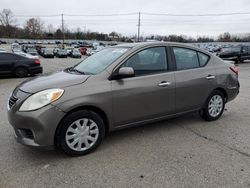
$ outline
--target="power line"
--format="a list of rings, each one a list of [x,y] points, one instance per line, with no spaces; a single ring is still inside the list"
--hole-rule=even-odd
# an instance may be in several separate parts
[[[139,14],[143,15],[156,16],[163,16],[182,17],[204,17],[223,16],[242,15],[250,15],[250,12],[240,12],[222,13],[215,13],[197,14],[180,14],[162,13],[156,13],[142,12]],[[131,12],[129,13],[123,13],[105,14],[64,14],[64,16],[71,17],[104,17],[123,16],[127,16],[138,15],[138,12]],[[57,17],[61,16],[61,14],[43,15],[20,15],[18,14],[13,16],[18,17]]]
[[[103,17],[108,16],[106,17],[113,16],[125,16],[136,15],[139,13],[121,13],[119,14],[64,14],[65,16],[74,17]]]
[[[58,17],[62,15],[58,14],[56,15],[12,15],[15,17],[25,17],[23,18],[32,17]]]
[[[65,25],[65,16],[67,21],[67,17],[69,22],[73,23],[77,20],[77,16],[79,21],[80,22],[84,22],[84,24],[92,25],[113,24],[119,24],[125,27],[125,23],[130,24],[134,24],[134,27],[137,26],[137,36],[138,42],[140,39],[140,35],[142,24],[147,27],[152,26],[166,25],[182,23],[180,24],[185,25],[199,25],[203,26],[205,24],[209,23],[210,25],[235,24],[245,24],[242,16],[246,16],[243,18],[249,18],[250,12],[242,12],[220,13],[215,13],[193,14],[180,14],[164,13],[142,12],[131,12],[127,13],[122,13],[100,14],[59,14],[37,15],[26,15],[18,14],[14,16],[20,19],[35,17],[40,17],[46,20],[58,19],[59,22],[61,16],[62,31],[64,35]],[[225,22],[225,20],[220,20],[221,17],[233,16],[229,23]],[[240,19],[239,22],[233,18]],[[235,23],[231,21],[237,22]],[[197,20],[194,19],[197,18]],[[64,37],[63,35],[63,41]]]
[[[173,14],[157,13],[152,13],[142,12],[143,15],[159,16],[169,16],[178,17],[178,16],[182,17],[186,16],[187,17],[205,17],[220,16],[224,16],[239,15],[250,15],[250,12],[241,12],[225,13],[219,13],[203,14]]]

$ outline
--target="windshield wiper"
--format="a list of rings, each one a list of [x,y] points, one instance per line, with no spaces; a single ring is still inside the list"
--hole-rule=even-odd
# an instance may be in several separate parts
[[[73,68],[69,70],[75,72],[76,72],[80,74],[84,74],[84,75],[86,74],[82,71],[78,71],[80,70]]]
[[[73,72],[85,75],[95,75],[92,73],[88,72],[84,72],[74,68],[75,67],[71,67],[64,70],[68,72]]]

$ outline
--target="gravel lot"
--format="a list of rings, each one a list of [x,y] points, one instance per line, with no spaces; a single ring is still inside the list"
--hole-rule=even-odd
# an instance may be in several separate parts
[[[16,85],[26,79],[6,78],[0,78],[0,187],[85,187],[189,187],[250,187],[250,82],[250,63],[240,64],[240,78],[241,88],[239,96],[233,101],[225,106],[227,109],[221,119],[215,122],[206,122],[199,118],[198,114],[190,114],[174,119],[135,128],[128,129],[112,133],[105,139],[103,144],[93,153],[86,156],[73,158],[68,157],[61,153],[54,151],[44,151],[30,148],[20,145],[14,140],[13,131],[7,120],[6,107],[7,100],[9,95]],[[76,64],[79,60],[70,58],[64,59],[56,59],[41,59],[45,73],[62,69]]]

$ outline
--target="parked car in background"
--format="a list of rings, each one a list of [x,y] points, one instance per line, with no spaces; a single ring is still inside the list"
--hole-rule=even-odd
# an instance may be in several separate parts
[[[3,40],[0,40],[0,44],[7,44],[7,42]]]
[[[67,51],[67,55],[70,56],[71,56],[72,52],[74,48],[66,48],[65,50]]]
[[[227,60],[231,60],[235,62],[236,63],[243,63],[244,61],[245,60],[250,59],[250,46],[236,46],[234,47],[222,48],[220,52],[217,53],[218,56],[223,59]]]
[[[79,50],[80,51],[82,55],[86,55],[87,53],[87,48],[85,47],[80,47]]]
[[[11,45],[11,49],[16,48],[20,48],[20,45],[17,43],[12,43]]]
[[[41,55],[42,51],[41,53],[42,49],[46,48],[47,47],[40,45],[35,45],[34,47],[39,55]]]
[[[40,64],[40,60],[38,59],[33,59],[22,56],[17,54],[4,52],[6,53],[0,53],[0,75],[13,75],[19,77],[25,77],[29,75],[33,75],[35,74],[42,73],[42,68]]]
[[[85,41],[78,41],[77,43],[78,47],[82,47],[91,48],[93,47],[93,45]]]
[[[45,58],[54,58],[54,56],[53,49],[51,48],[44,48],[41,55]]]
[[[38,54],[37,50],[34,48],[28,48],[26,49],[26,53],[27,53],[31,55],[37,56]]]
[[[14,53],[25,57],[31,59],[40,59],[38,58],[40,57],[36,56],[23,52],[16,52]]]
[[[57,56],[57,53],[60,48],[56,47],[53,49],[54,56]]]
[[[104,49],[106,47],[102,46],[97,46],[91,50],[88,50],[86,55],[90,56]]]
[[[70,54],[71,57],[76,58],[81,58],[81,54],[79,50],[80,49],[75,48],[75,50],[74,48]]]
[[[37,147],[58,148],[70,155],[83,155],[93,151],[102,141],[107,132],[144,123],[152,122],[191,112],[199,112],[202,118],[208,121],[213,121],[219,119],[223,113],[225,104],[235,98],[239,92],[238,71],[235,65],[224,62],[219,58],[206,51],[187,45],[176,43],[152,42],[148,43],[141,43],[125,44],[107,48],[85,59],[77,65],[63,71],[40,77],[24,82],[16,88],[9,99],[8,110],[9,122],[14,128],[17,141],[25,145]]]
[[[41,56],[43,56],[44,52],[46,48],[47,47],[43,47],[38,50],[38,54]]]
[[[58,49],[57,53],[56,54],[57,57],[62,58],[67,58],[68,54],[67,56],[67,51],[64,49]]]
[[[23,52],[21,48],[22,47],[13,47],[12,50],[13,53],[19,53]]]

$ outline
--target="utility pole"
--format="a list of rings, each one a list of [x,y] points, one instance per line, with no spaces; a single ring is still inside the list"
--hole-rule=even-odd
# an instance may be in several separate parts
[[[64,49],[64,42],[65,38],[64,29],[64,19],[63,14],[61,14],[62,18],[62,27],[63,41],[62,46]]]
[[[139,11],[138,23],[137,27],[138,25],[138,37],[137,41],[140,42],[140,33],[141,19],[141,13]]]

